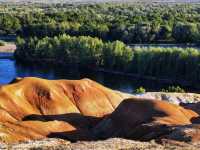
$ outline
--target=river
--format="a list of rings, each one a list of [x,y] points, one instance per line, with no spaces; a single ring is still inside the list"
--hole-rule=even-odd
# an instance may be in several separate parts
[[[10,53],[0,53],[0,84],[6,84],[10,82],[12,80],[17,77],[26,77],[31,76],[44,78],[49,79],[76,79],[89,78],[103,84],[104,85],[113,89],[131,93],[137,88],[141,86],[148,90],[149,91],[157,91],[161,89],[161,88],[165,88],[169,86],[168,84],[158,83],[160,82],[154,81],[138,80],[130,77],[118,75],[114,75],[109,73],[105,73],[88,70],[83,70],[78,69],[75,67],[55,67],[36,65],[38,66],[28,65],[23,65],[18,63],[13,59],[8,58],[13,55]]]

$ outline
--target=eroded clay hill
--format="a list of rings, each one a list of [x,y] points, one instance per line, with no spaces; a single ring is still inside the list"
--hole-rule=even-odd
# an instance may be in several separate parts
[[[127,95],[119,92],[108,89],[97,83],[88,79],[79,80],[62,80],[52,81],[36,78],[25,78],[21,79],[18,79],[7,85],[0,87],[0,137],[2,141],[13,142],[22,140],[42,138],[48,136],[61,132],[68,132],[72,139],[82,137],[87,139],[88,135],[87,129],[94,126],[102,117],[113,112],[115,109]],[[81,130],[77,135],[72,132],[77,130]]]
[[[77,80],[47,80],[36,78],[24,78],[22,79],[18,79],[7,85],[0,87],[0,140],[3,142],[14,142],[23,141],[31,139],[39,139],[47,137],[54,137],[63,138],[71,141],[82,140],[94,140],[115,137],[122,137],[131,138],[139,140],[162,139],[171,139],[176,138],[170,133],[173,131],[182,135],[185,134],[183,129],[195,129],[195,132],[193,132],[189,135],[191,140],[199,140],[199,126],[192,124],[198,122],[199,115],[197,109],[192,110],[193,107],[189,107],[185,108],[180,106],[161,101],[129,98],[133,96],[109,89],[89,79]]]

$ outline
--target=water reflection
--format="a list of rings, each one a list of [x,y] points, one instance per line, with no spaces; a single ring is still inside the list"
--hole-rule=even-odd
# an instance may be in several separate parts
[[[135,80],[135,79],[107,73],[97,72],[89,70],[80,70],[76,67],[48,67],[44,65],[39,65],[35,66],[31,65],[24,65],[16,63],[15,60],[5,59],[0,59],[0,84],[5,84],[10,82],[13,78],[18,77],[24,77],[31,76],[44,78],[49,79],[76,79],[89,78],[103,84],[104,85],[113,89],[131,93],[136,88],[140,86],[146,87],[145,88],[149,91],[156,91],[161,89],[161,88],[169,86],[169,85],[158,83],[160,82],[151,81]]]

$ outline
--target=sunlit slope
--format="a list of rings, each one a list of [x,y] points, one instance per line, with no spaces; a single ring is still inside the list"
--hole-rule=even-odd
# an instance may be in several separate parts
[[[94,121],[99,119],[83,117],[83,116],[98,117],[102,117],[114,111],[114,110],[125,97],[126,99],[126,95],[112,90],[104,87],[97,83],[88,79],[79,80],[62,80],[52,81],[36,78],[25,78],[17,80],[13,83],[0,88],[0,123],[1,121],[0,131],[4,133],[0,135],[1,137],[7,141],[13,141],[21,139],[40,138],[46,136],[52,132],[59,132],[70,131],[74,130],[79,126],[83,127],[89,125],[88,120]],[[75,125],[68,123],[68,118],[76,122]],[[47,120],[39,118],[42,115],[48,115]],[[35,117],[29,116],[35,113]],[[81,122],[77,122],[76,118],[77,119]],[[27,121],[21,121],[23,120],[29,120]]]
[[[124,100],[112,114],[108,117],[103,120],[97,125],[92,129],[96,137],[102,138],[117,137],[130,138],[132,139],[146,141],[154,139],[162,139],[166,137],[171,134],[174,129],[173,128],[175,125],[179,129],[183,128],[188,125],[192,125],[194,118],[198,118],[200,116],[196,112],[189,109],[186,109],[180,106],[169,103],[164,101],[160,101],[144,99],[135,99],[131,98],[133,99],[128,99]],[[181,135],[187,137],[187,134],[181,132],[175,136]],[[191,141],[198,135],[191,135]],[[198,136],[200,135],[199,132]]]
[[[29,78],[16,79],[12,83],[0,87],[0,142],[13,142],[24,141],[32,139],[40,139],[48,137],[61,138],[72,141],[83,140],[95,140],[104,139],[112,137],[118,137],[129,138],[139,140],[146,140],[167,138],[171,138],[171,127],[176,127],[183,130],[185,126],[192,125],[190,130],[194,131],[189,135],[191,139],[200,140],[200,126],[198,125],[199,115],[196,107],[191,106],[186,108],[166,102],[147,99],[138,99],[131,95],[112,90],[101,85],[89,79],[75,80],[48,80],[37,78],[27,77]],[[185,133],[179,132],[179,129],[175,135],[185,135]],[[186,136],[178,136],[181,137],[188,137]],[[194,123],[197,123],[194,127]],[[198,106],[199,104],[194,105]]]

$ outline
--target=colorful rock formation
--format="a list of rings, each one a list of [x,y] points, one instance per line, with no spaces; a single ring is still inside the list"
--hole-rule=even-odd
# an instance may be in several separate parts
[[[168,139],[172,140],[187,141],[182,138],[173,137],[172,131],[178,135],[178,133],[186,135],[186,137],[188,132],[182,132],[186,129],[194,129],[196,132],[190,132],[190,137],[188,141],[193,141],[198,140],[199,125],[193,125],[198,122],[199,113],[196,109],[199,107],[180,106],[166,102],[147,99],[135,98],[134,96],[109,89],[89,79],[75,80],[48,80],[28,77],[30,78],[21,78],[14,80],[9,84],[0,87],[0,141],[10,143],[32,139],[42,139],[47,137],[60,138],[66,139],[71,141],[84,140],[95,140],[104,139],[112,137],[120,137],[138,140],[147,140],[155,139],[159,140]]]

